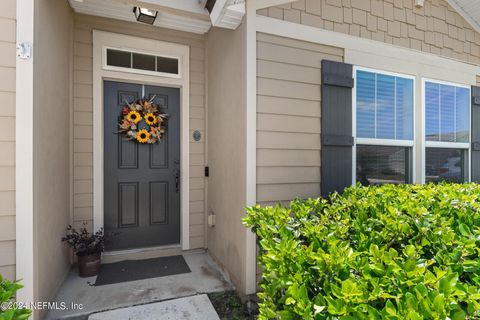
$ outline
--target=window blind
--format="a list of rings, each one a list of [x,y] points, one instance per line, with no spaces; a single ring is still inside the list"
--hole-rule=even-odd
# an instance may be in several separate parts
[[[426,136],[426,141],[453,142],[469,142],[469,89],[462,87],[458,87],[451,85],[429,82],[425,82],[425,114]]]
[[[360,70],[357,71],[356,104],[356,114],[357,138],[391,139],[392,140],[413,140],[413,107],[414,103],[413,88],[413,79]]]

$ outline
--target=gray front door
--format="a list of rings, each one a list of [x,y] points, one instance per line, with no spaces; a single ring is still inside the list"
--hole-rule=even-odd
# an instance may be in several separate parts
[[[117,82],[104,81],[104,219],[105,231],[107,235],[113,235],[106,245],[107,250],[114,250],[173,244],[180,244],[180,104],[179,89]],[[125,101],[132,102],[137,99],[155,97],[154,102],[168,115],[167,130],[161,141],[154,144],[142,144],[127,139],[117,133],[119,117]]]

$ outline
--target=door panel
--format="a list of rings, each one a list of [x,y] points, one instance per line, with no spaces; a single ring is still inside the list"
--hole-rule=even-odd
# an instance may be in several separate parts
[[[168,182],[150,182],[150,214],[151,224],[163,224],[168,223],[167,219],[168,197],[168,191],[169,187]]]
[[[104,206],[105,233],[113,235],[106,245],[107,250],[114,250],[174,244],[180,243],[180,192],[179,188],[180,162],[180,104],[179,89],[153,86],[147,86],[109,81],[104,81]],[[149,98],[155,97],[154,102],[160,106],[163,112],[169,114],[166,132],[162,140],[152,145],[129,140],[118,134],[118,123],[122,108],[126,101],[131,102],[143,96]],[[146,124],[139,122],[140,128]]]
[[[132,142],[119,135],[117,140],[118,145],[118,169],[138,169],[138,144],[130,143]]]
[[[160,142],[154,145],[150,145],[151,150],[150,151],[150,161],[149,165],[151,169],[163,169],[168,167],[168,162],[167,164],[168,158],[168,131],[167,133],[164,137],[163,141]]]
[[[138,202],[139,198],[138,189],[138,183],[118,183],[119,213],[119,227],[134,227],[138,226]]]

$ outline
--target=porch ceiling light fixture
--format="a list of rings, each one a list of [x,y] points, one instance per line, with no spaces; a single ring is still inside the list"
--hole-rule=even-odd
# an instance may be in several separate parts
[[[138,7],[134,7],[133,10],[134,13],[137,21],[140,22],[152,25],[157,17],[158,13],[158,11],[146,8]]]

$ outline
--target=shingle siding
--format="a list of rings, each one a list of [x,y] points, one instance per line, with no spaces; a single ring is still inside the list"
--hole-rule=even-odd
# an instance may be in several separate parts
[[[424,2],[424,7],[418,8],[414,6],[414,0],[335,0],[300,0],[290,4],[259,10],[258,14],[295,23],[302,24],[369,39],[470,62],[480,64],[480,33],[476,32],[448,3],[442,0],[429,0]]]

